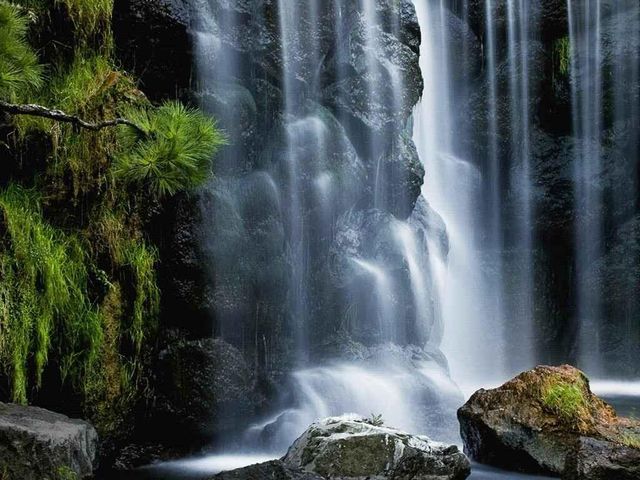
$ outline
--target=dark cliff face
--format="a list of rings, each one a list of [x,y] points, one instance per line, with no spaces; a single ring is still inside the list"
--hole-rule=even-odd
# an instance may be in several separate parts
[[[118,58],[126,69],[136,73],[144,90],[151,99],[156,101],[179,96],[185,89],[189,88],[192,76],[193,63],[192,42],[188,31],[190,22],[189,9],[189,2],[182,0],[114,0],[113,28]]]
[[[615,102],[616,77],[623,78],[637,64],[637,47],[633,29],[635,12],[619,12],[615,2],[602,2],[603,108],[603,117],[601,129],[603,170],[590,181],[595,193],[604,199],[599,211],[587,211],[577,208],[574,181],[574,160],[579,155],[572,117],[572,98],[567,1],[546,0],[538,3],[530,25],[535,39],[527,50],[529,68],[531,125],[529,135],[532,168],[534,264],[535,325],[538,361],[553,363],[577,361],[579,321],[577,317],[579,275],[587,275],[591,295],[603,297],[602,323],[599,331],[591,332],[599,340],[605,367],[627,374],[636,373],[632,358],[638,355],[638,341],[623,342],[620,331],[638,340],[640,332],[631,319],[638,314],[637,294],[638,288],[638,243],[631,233],[636,228],[638,208],[637,134],[638,119],[631,116],[616,120],[616,109],[623,111]],[[492,23],[496,37],[498,140],[503,179],[517,163],[510,143],[514,135],[509,115],[509,57],[507,33],[507,1],[493,1],[495,8]],[[487,107],[489,88],[486,75],[479,73],[472,84],[469,104],[462,111],[460,121],[474,134],[463,140],[470,142],[468,148],[479,153],[474,158],[488,158],[490,144]],[[603,253],[595,264],[580,267],[583,273],[578,273],[579,249],[576,245],[576,227],[596,216],[602,219]],[[470,1],[468,13],[469,24],[483,44],[483,54],[479,57],[484,69],[488,68],[486,10],[485,1]],[[504,201],[503,218],[516,219],[523,214],[515,202]],[[640,85],[628,85],[629,105],[638,104]],[[513,186],[504,185],[500,195],[506,199],[517,197]],[[615,46],[616,35],[628,39],[624,49]],[[507,228],[507,249],[518,247]]]

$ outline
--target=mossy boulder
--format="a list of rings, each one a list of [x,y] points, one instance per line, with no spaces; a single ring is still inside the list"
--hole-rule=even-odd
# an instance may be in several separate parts
[[[357,416],[344,416],[324,419],[311,425],[292,445],[283,460],[287,467],[314,473],[329,479],[407,479],[456,480],[466,478],[470,473],[469,462],[456,446],[437,443],[424,436],[415,436],[381,425],[379,417],[368,420]]]
[[[559,367],[541,366],[521,374],[497,389],[477,391],[458,412],[465,452],[476,461],[516,471],[554,475],[561,475],[564,479],[597,480],[613,478],[623,480],[640,478],[640,422],[618,417],[614,409],[591,392],[587,377],[576,368],[566,365]]]

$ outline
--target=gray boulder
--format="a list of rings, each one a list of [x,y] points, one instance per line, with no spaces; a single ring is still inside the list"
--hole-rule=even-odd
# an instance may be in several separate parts
[[[640,478],[640,449],[595,438],[581,437],[577,445],[577,454],[570,455],[567,460],[567,470],[562,479],[570,480],[632,480]]]
[[[470,466],[466,457],[456,447],[434,442],[423,436],[414,436],[357,416],[330,417],[313,424],[292,445],[282,461],[288,468],[301,470],[318,474],[325,478],[345,480],[367,478],[373,480],[378,479],[453,480],[466,478],[470,473]]]
[[[85,478],[91,476],[96,464],[97,434],[93,426],[86,422],[74,419],[39,408],[0,403],[0,476],[7,479],[34,480],[57,480],[61,478]]]

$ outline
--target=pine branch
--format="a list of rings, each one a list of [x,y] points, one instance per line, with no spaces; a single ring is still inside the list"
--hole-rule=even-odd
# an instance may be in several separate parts
[[[142,127],[127,119],[123,118],[119,118],[93,123],[84,120],[79,117],[55,109],[51,109],[38,104],[14,104],[5,102],[0,99],[0,110],[13,115],[27,115],[45,118],[61,122],[70,123],[79,127],[93,131],[98,131],[110,127],[121,125],[126,125],[134,129],[144,137],[149,135]]]

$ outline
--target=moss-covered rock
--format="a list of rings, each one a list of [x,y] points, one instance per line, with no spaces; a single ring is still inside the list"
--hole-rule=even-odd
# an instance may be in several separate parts
[[[558,475],[568,479],[631,479],[640,476],[640,445],[636,440],[640,431],[640,422],[618,417],[614,409],[591,392],[588,379],[582,372],[569,365],[558,367],[541,366],[521,374],[497,389],[477,391],[458,412],[466,453],[477,461],[517,471]]]

